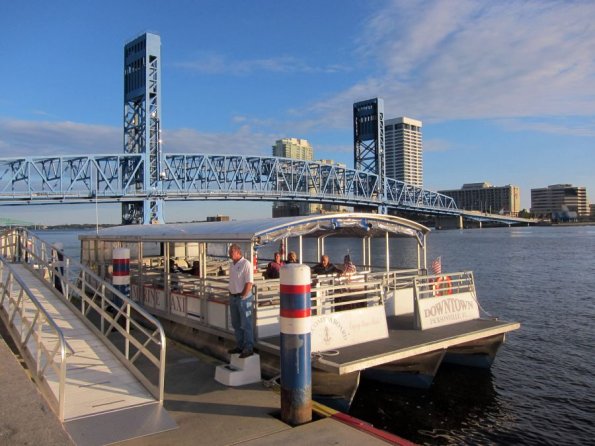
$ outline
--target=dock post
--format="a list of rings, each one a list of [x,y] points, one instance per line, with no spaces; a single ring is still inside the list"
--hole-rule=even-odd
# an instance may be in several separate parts
[[[115,288],[127,297],[130,297],[130,269],[129,265],[130,255],[130,249],[126,248],[114,248],[112,254],[112,268],[113,284]],[[118,298],[114,298],[114,304],[119,308],[121,307],[123,302]]]
[[[293,426],[304,424],[312,420],[311,349],[311,301],[310,268],[301,264],[289,264],[280,269],[280,326],[281,384],[281,420]]]

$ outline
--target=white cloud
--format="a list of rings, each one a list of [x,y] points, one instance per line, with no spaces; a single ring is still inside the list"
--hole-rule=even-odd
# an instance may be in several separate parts
[[[358,43],[360,57],[369,57],[376,63],[368,78],[328,99],[314,104],[311,109],[326,116],[325,122],[338,126],[350,125],[351,104],[355,101],[379,96],[384,98],[386,116],[415,116],[425,120],[482,119],[521,117],[544,117],[595,114],[595,27],[591,25],[595,12],[595,2],[515,1],[438,1],[393,1],[369,19]]]
[[[123,129],[116,127],[84,124],[67,121],[59,122],[14,120],[0,119],[0,144],[1,156],[7,158],[23,156],[53,156],[79,154],[106,154],[123,153]],[[203,132],[192,129],[180,129],[164,130],[162,135],[164,152],[172,153],[217,153],[251,155],[270,155],[273,142],[282,136],[255,132],[250,125],[242,125],[231,133],[213,133]]]
[[[347,71],[348,67],[336,64],[325,66],[313,66],[298,58],[291,56],[283,56],[259,59],[234,60],[220,54],[209,53],[197,56],[194,60],[174,63],[174,66],[192,71],[201,74],[213,75],[216,74],[223,74],[241,76],[259,72],[286,73],[331,73]]]
[[[448,141],[440,139],[430,139],[428,140],[424,140],[423,144],[423,148],[424,152],[445,152],[449,150],[452,144]]]
[[[536,131],[542,133],[546,133],[571,136],[595,137],[595,122],[575,122],[571,120],[568,122],[558,122],[554,120],[543,121],[515,119],[502,119],[497,121],[502,127],[510,131]]]
[[[51,156],[71,154],[78,154],[119,153],[122,149],[122,130],[115,127],[77,123],[69,121],[54,122],[48,121],[31,121],[8,119],[0,119],[0,145],[3,157],[30,156]]]
[[[211,133],[203,132],[192,129],[180,129],[168,130],[163,132],[163,146],[165,152],[174,153],[213,153],[230,154],[271,156],[271,147],[275,140],[281,138],[276,135],[253,132],[251,127],[247,125],[243,125],[233,132],[229,133]]]

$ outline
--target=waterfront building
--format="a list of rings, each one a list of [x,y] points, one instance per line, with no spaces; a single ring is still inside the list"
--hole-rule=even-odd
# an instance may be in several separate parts
[[[531,212],[538,218],[569,219],[573,219],[579,217],[589,217],[590,211],[587,199],[586,187],[583,186],[577,187],[570,184],[557,184],[541,188],[531,189]]]
[[[438,192],[451,197],[452,197],[459,209],[480,211],[482,212],[506,215],[517,216],[520,209],[520,190],[518,186],[511,185],[501,186],[494,186],[487,182],[480,183],[465,183],[461,189],[447,190],[442,190]]]
[[[423,158],[422,135],[421,131],[422,125],[421,121],[405,117],[399,117],[385,121],[385,171],[387,177],[399,180],[418,187],[423,187]]]
[[[277,140],[272,148],[272,155],[276,157],[281,157],[302,160],[313,160],[313,149],[309,142],[305,139],[295,138],[284,138]],[[306,215],[310,215],[310,204],[306,202],[274,202],[272,210],[272,216],[276,217]]]
[[[284,138],[276,141],[272,151],[272,156],[290,158],[302,160],[313,160],[313,149],[309,142],[305,139],[295,138]]]

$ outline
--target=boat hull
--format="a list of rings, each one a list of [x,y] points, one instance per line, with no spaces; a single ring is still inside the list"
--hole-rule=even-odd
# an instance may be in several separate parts
[[[499,348],[504,343],[505,337],[505,333],[490,337],[481,339],[451,347],[447,351],[444,360],[445,363],[460,365],[479,368],[488,369],[492,366]]]
[[[433,381],[435,375],[445,355],[445,351],[441,350],[407,358],[373,367],[363,371],[363,378],[383,383],[421,389],[426,389],[430,387]]]

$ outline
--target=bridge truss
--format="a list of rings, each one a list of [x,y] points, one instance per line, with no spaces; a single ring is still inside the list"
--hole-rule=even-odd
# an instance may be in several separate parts
[[[145,156],[141,154],[125,154],[42,157],[0,158],[0,205],[106,202],[118,202],[122,203],[161,199],[167,201],[202,200],[234,200],[303,201],[329,203],[350,206],[379,208],[385,205],[387,209],[418,212],[422,213],[456,215],[460,213],[451,197],[409,185],[393,179],[386,179],[382,185],[379,175],[335,165],[323,164],[311,161],[272,157],[208,154],[163,154],[161,179],[148,189],[138,180],[139,172],[145,172]]]

